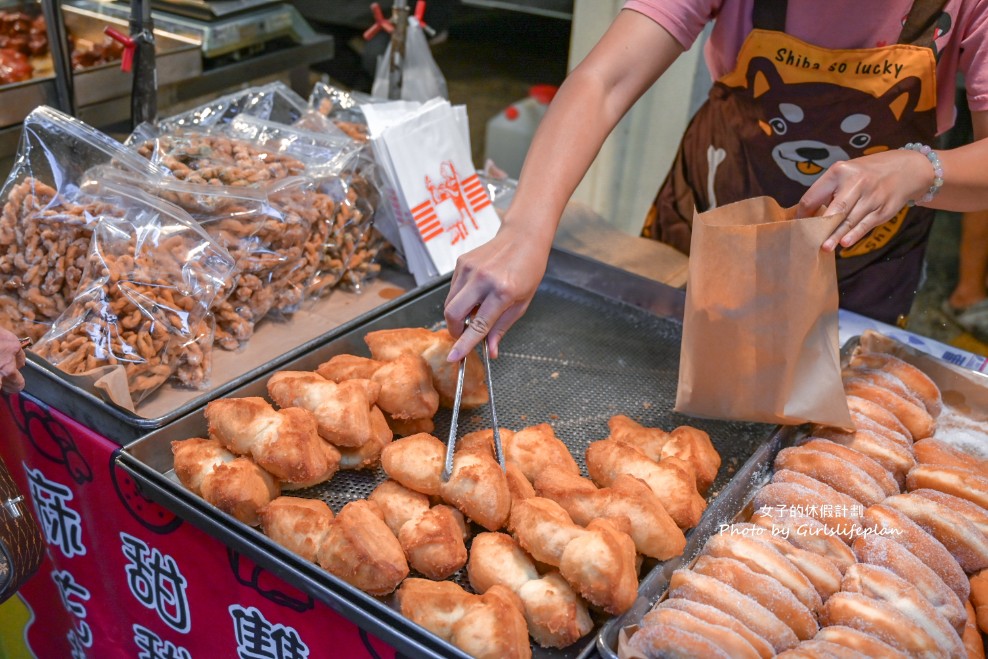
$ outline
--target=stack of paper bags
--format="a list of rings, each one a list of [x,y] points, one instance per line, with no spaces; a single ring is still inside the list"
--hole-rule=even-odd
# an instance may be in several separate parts
[[[403,251],[409,269],[418,284],[453,271],[458,256],[486,242],[497,233],[500,222],[485,188],[472,165],[468,121],[465,106],[452,107],[447,100],[437,98],[425,103],[402,101],[369,104],[360,106],[367,120],[375,155],[386,180],[387,211],[375,223],[384,236]]]

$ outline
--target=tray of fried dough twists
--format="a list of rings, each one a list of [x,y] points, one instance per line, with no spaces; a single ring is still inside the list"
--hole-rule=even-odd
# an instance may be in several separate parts
[[[983,637],[974,606],[986,604],[983,581],[988,575],[988,531],[988,377],[960,368],[870,331],[849,341],[842,350],[844,383],[855,431],[811,426],[780,428],[738,471],[693,534],[681,558],[650,574],[640,587],[641,597],[632,609],[606,623],[598,637],[598,650],[604,658],[661,656],[668,647],[695,656],[890,656],[983,656]]]
[[[301,389],[315,381],[347,384],[340,373],[381,361],[394,365],[380,339],[399,335],[434,369],[442,370],[448,344],[428,342],[442,331],[442,306],[449,286],[440,287],[364,323],[303,356],[123,448],[119,461],[150,497],[410,656],[509,656],[572,657],[595,655],[596,635],[604,624],[639,598],[638,586],[682,548],[701,514],[772,431],[771,426],[689,418],[673,412],[680,352],[682,293],[592,261],[554,251],[548,272],[527,314],[504,339],[491,371],[506,454],[557,457],[557,465],[524,461],[502,473],[489,454],[487,389],[472,387],[469,361],[454,473],[447,486],[437,480],[451,415],[443,406],[429,419],[403,419],[385,401],[383,384],[377,401],[401,432],[379,449],[381,461],[341,445],[330,480],[301,488],[320,474],[303,474],[279,493],[292,496],[258,508],[255,520],[225,511],[183,485],[171,443],[232,432],[244,405],[230,400],[252,399],[252,414],[282,414],[290,402],[305,402]],[[584,519],[586,527],[573,523],[560,505],[528,506],[527,518],[510,523],[511,504],[546,473],[539,491],[554,490],[574,501],[596,506],[580,493],[599,490],[588,477],[588,446],[604,492],[637,492],[651,502],[656,495],[636,479],[617,475],[615,441],[601,442],[616,431],[644,434],[675,453],[674,445],[716,450],[720,464],[704,474],[703,495],[697,493],[694,469],[674,456],[652,461],[655,477],[669,483],[686,473],[693,493],[675,521],[663,508],[661,522],[671,533],[633,539],[630,521]],[[330,531],[305,548],[288,546],[297,519]],[[441,558],[439,535],[469,551],[471,564]],[[547,619],[537,640],[530,638],[520,615]],[[523,552],[507,529],[534,531]],[[353,535],[369,538],[370,553],[354,546]],[[393,523],[396,509],[406,511],[405,523]],[[498,645],[513,635],[522,639],[512,647]],[[639,540],[654,557],[636,555]],[[425,557],[415,553],[426,545],[437,550]],[[480,634],[482,648],[471,644],[470,634]],[[273,518],[280,503],[285,517]],[[437,600],[456,613],[437,609]]]

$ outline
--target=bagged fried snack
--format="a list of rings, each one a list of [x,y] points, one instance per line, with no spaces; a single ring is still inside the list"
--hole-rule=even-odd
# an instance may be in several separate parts
[[[165,382],[182,362],[182,354],[203,330],[202,324],[216,295],[226,287],[235,265],[231,256],[181,209],[136,188],[106,183],[92,185],[86,194],[122,210],[121,216],[104,215],[95,223],[86,265],[77,294],[48,332],[39,341],[33,351],[63,371],[75,375],[99,371],[95,387],[113,371],[122,372],[126,379],[127,397],[115,391],[111,401],[130,411]]]
[[[115,140],[80,121],[43,105],[31,112],[25,119],[16,161],[0,193],[0,325],[23,337],[40,338],[71,302],[78,288],[85,265],[94,226],[104,216],[122,217],[124,211],[103,200],[82,193],[93,179],[95,167],[110,165],[130,179],[145,179],[160,176],[160,172],[154,165],[132,153]]]

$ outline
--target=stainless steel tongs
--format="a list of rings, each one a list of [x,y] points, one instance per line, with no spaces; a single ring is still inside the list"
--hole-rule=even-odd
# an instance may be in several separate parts
[[[447,482],[451,477],[458,430],[458,420],[461,403],[466,363],[466,356],[459,364],[457,383],[446,452],[444,468],[442,474],[442,481]],[[505,471],[505,462],[497,418],[493,389],[492,376],[486,336],[482,342],[483,363],[485,368],[489,397],[489,407],[494,440],[495,456],[502,470]],[[469,325],[469,319],[465,322]]]

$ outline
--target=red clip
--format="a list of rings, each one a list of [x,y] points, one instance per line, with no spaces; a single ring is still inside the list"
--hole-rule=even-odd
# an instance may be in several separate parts
[[[132,38],[118,31],[112,27],[106,26],[104,29],[104,33],[116,41],[122,44],[124,48],[121,64],[121,70],[124,72],[130,72],[132,68],[135,48],[135,44]]]
[[[382,30],[390,34],[394,31],[394,25],[384,16],[379,4],[375,2],[370,5],[374,18],[374,23],[363,33],[363,37],[366,41],[371,39]]]
[[[435,30],[426,24],[423,19],[426,9],[426,0],[417,0],[413,15],[416,20],[425,33],[430,37],[435,36]]]

